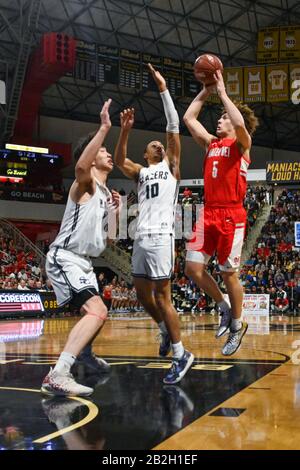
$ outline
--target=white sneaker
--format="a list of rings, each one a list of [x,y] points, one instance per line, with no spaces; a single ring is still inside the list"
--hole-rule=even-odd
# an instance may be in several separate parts
[[[228,310],[224,310],[224,311],[220,313],[221,317],[221,321],[217,331],[215,337],[218,338],[224,335],[228,330],[230,326],[231,322],[231,311],[230,309]]]
[[[43,381],[41,388],[41,392],[48,395],[67,396],[88,396],[92,394],[94,390],[90,388],[77,383],[71,373],[63,375],[58,373],[51,369],[50,371]]]
[[[246,322],[242,322],[242,326],[241,327],[238,331],[229,333],[228,338],[222,350],[222,354],[226,356],[229,356],[235,353],[239,348],[241,344],[243,338],[246,333],[248,328],[248,324]]]

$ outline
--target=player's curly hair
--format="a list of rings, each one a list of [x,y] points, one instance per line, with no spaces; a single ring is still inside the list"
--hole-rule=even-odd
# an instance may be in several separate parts
[[[74,158],[75,162],[77,162],[87,146],[95,136],[97,132],[97,130],[90,133],[84,137],[80,139],[74,151]],[[105,143],[103,142],[101,146],[101,147],[105,147]]]
[[[246,104],[243,103],[239,101],[233,101],[233,102],[240,112],[244,118],[245,126],[251,137],[254,133],[259,124],[259,120],[258,119],[255,115],[253,110]],[[226,111],[223,107],[222,114],[226,113]]]

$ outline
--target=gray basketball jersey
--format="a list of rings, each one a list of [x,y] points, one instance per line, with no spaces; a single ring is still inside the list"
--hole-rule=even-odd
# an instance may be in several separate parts
[[[65,211],[59,232],[56,238],[49,248],[61,248],[83,256],[97,257],[106,249],[106,232],[105,234],[107,219],[107,200],[111,195],[110,191],[96,180],[96,190],[93,196],[86,202],[82,204],[78,204],[73,201],[69,195]]]
[[[137,236],[151,233],[158,234],[174,234],[174,225],[175,211],[178,195],[179,183],[176,178],[172,175],[167,161],[164,158],[160,163],[142,168],[139,174],[138,187],[138,207],[139,213],[137,225]]]

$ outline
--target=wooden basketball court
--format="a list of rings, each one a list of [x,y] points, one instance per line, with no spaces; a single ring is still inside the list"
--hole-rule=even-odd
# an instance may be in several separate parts
[[[155,449],[159,450],[218,449],[298,449],[300,440],[300,319],[296,317],[272,317],[269,334],[247,334],[238,353],[226,359],[220,352],[224,339],[215,340],[216,317],[205,315],[195,318],[185,315],[181,317],[183,342],[195,354],[195,362],[191,370],[178,386],[165,386],[162,381],[171,360],[158,358],[157,330],[152,320],[108,320],[95,343],[95,352],[105,358],[112,365],[110,374],[101,376],[86,376],[82,370],[77,371],[77,381],[95,387],[95,393],[89,398],[51,398],[42,396],[39,391],[42,379],[53,364],[64,346],[68,333],[78,318],[73,318],[0,322],[0,400],[0,449]]]

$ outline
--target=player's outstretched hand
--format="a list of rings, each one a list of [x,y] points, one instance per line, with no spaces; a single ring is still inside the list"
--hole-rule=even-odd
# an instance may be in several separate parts
[[[124,109],[123,112],[120,113],[120,122],[122,130],[129,130],[133,127],[134,121],[134,108],[126,108],[128,109]]]
[[[148,63],[148,67],[151,73],[153,78],[157,85],[160,93],[166,90],[167,89],[166,82],[164,78],[159,71],[155,70],[151,63]]]
[[[224,81],[222,73],[220,70],[217,70],[213,77],[216,83],[215,82],[215,87],[219,96],[221,97],[225,92],[226,95],[226,90]]]
[[[101,126],[106,128],[110,128],[111,126],[111,122],[109,112],[109,108],[111,104],[112,100],[110,99],[109,99],[104,102],[101,112],[100,111]]]

